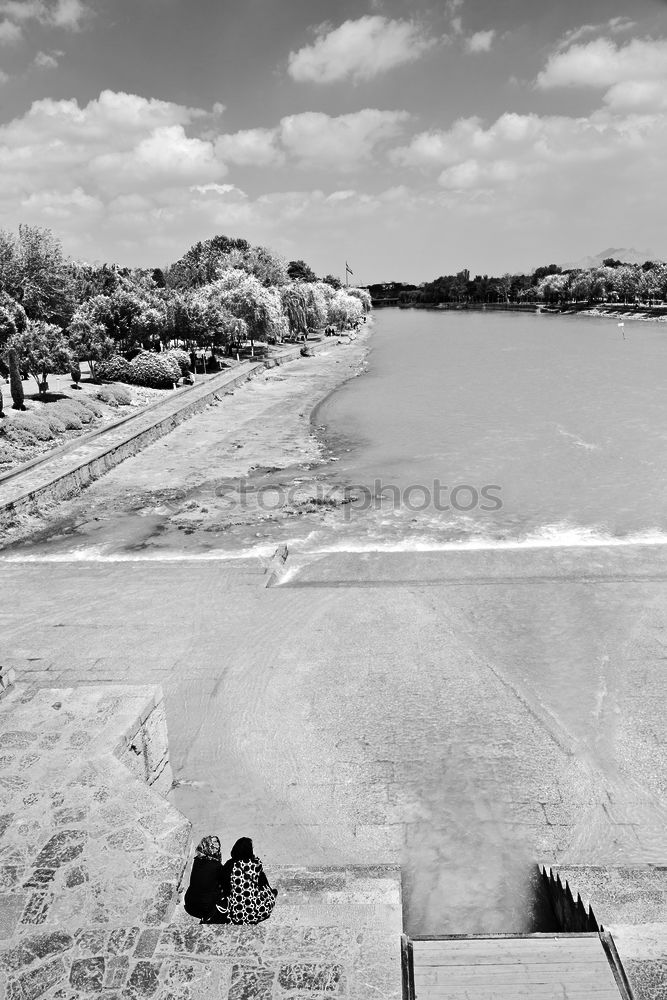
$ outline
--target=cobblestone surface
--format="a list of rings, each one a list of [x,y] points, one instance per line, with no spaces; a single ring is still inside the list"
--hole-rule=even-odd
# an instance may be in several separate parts
[[[61,1000],[103,996],[108,1000],[198,1000],[211,997],[232,1000],[309,1000],[331,996],[362,1000],[397,1000],[401,992],[400,949],[401,918],[400,873],[396,867],[324,868],[284,867],[268,872],[280,893],[271,920],[256,927],[202,926],[184,912],[181,902],[191,848],[190,823],[156,791],[170,775],[160,696],[148,687],[90,686],[73,689],[13,689],[0,703],[0,995],[8,1000]]]

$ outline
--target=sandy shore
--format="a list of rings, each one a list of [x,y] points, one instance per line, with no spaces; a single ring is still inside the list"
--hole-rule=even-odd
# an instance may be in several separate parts
[[[43,517],[26,519],[8,532],[3,546],[37,547],[52,554],[92,545],[106,553],[152,549],[157,554],[168,549],[198,551],[247,545],[249,538],[274,539],[276,530],[306,516],[319,522],[327,511],[316,503],[316,470],[322,471],[330,459],[310,420],[316,405],[334,389],[363,370],[371,331],[370,324],[353,340],[334,338],[317,354],[271,370],[215,401],[209,408],[87,488],[82,495],[43,512]],[[268,485],[279,489],[276,495],[266,492]]]

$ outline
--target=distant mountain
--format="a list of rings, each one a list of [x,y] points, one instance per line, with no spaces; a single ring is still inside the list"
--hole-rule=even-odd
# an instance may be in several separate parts
[[[562,264],[564,270],[596,268],[602,265],[603,260],[610,258],[629,264],[642,264],[648,260],[656,262],[660,261],[664,262],[664,257],[651,250],[637,250],[633,248],[615,248],[609,247],[595,255],[584,257],[577,261]]]

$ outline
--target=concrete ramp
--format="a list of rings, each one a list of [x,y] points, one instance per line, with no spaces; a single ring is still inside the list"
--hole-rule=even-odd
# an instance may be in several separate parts
[[[606,952],[598,934],[540,934],[517,937],[504,936],[432,939],[416,939],[410,942],[413,969],[409,992],[410,1000],[533,1000],[618,1000],[622,997]]]

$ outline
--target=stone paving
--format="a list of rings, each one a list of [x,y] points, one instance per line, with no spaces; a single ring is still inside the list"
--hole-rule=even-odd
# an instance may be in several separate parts
[[[191,852],[191,825],[160,793],[171,785],[162,700],[154,688],[107,685],[60,689],[11,687],[0,703],[0,994],[6,1000],[70,1000],[101,995],[110,1000],[227,998],[231,1000],[312,1000],[332,995],[358,1000],[398,1000],[401,990],[400,949],[401,917],[400,870],[388,866],[357,868],[272,868],[267,873],[280,892],[271,920],[256,927],[203,927],[180,906]]]
[[[562,882],[567,882],[572,892],[587,900],[600,926],[611,933],[635,1000],[667,1000],[667,867],[656,865],[619,866],[566,865],[556,867]]]

